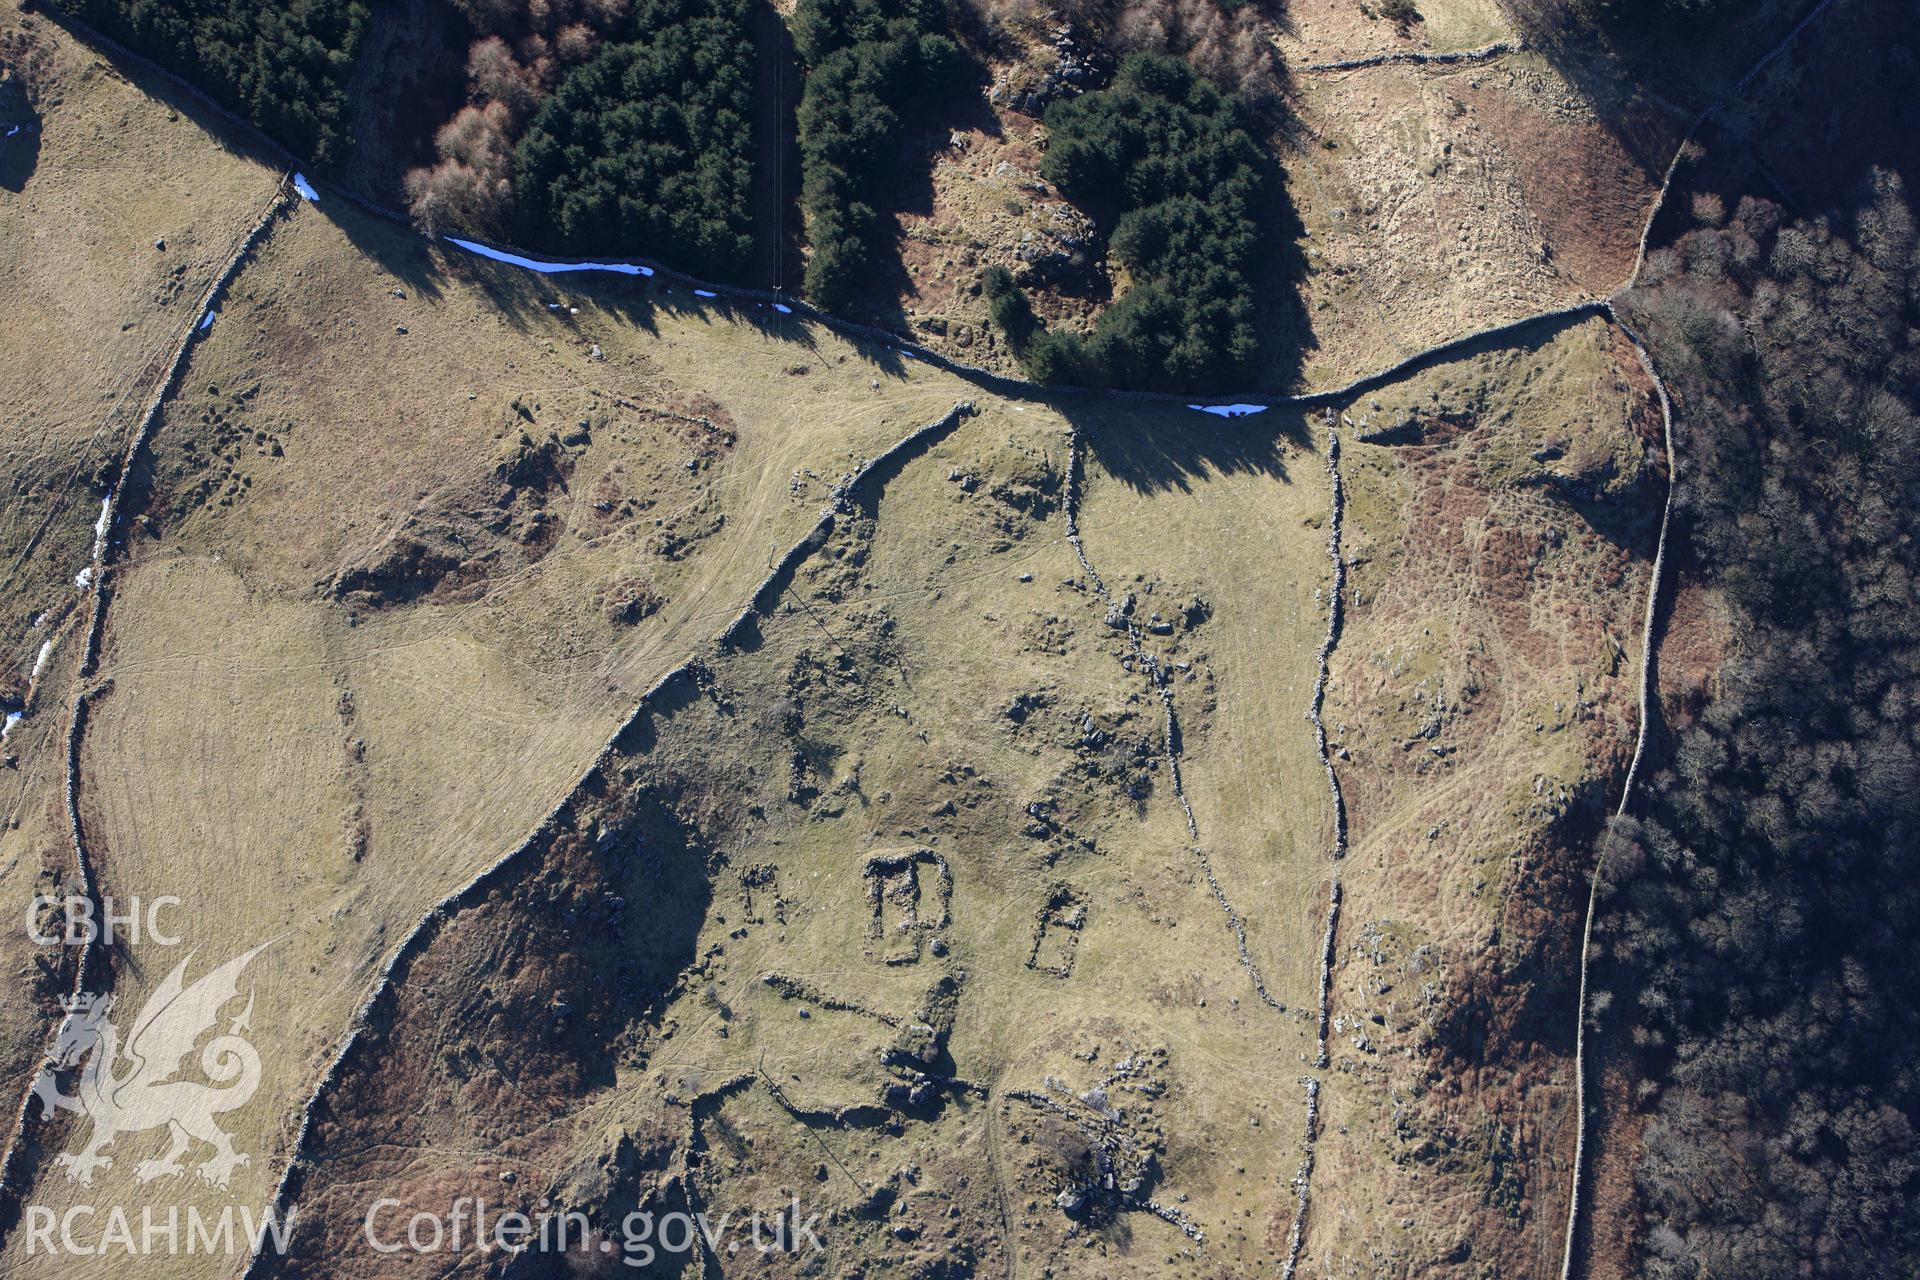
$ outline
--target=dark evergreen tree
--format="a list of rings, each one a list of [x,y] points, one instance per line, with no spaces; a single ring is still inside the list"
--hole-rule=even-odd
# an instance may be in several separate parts
[[[367,22],[367,9],[355,0],[66,0],[66,6],[110,35],[187,78],[321,170],[340,165],[349,149],[345,87]]]
[[[1046,112],[1051,141],[1041,172],[1110,229],[1111,252],[1132,280],[1126,292],[1102,314],[1090,338],[1050,333],[1029,344],[1028,367],[1032,376],[1179,391],[1207,390],[1250,380],[1256,347],[1251,277],[1257,238],[1256,213],[1263,187],[1260,151],[1247,127],[1246,108],[1175,58],[1139,53],[1124,60],[1110,89],[1056,102]]]
[[[804,284],[806,294],[825,309],[844,308],[877,251],[879,191],[891,174],[916,104],[940,96],[952,86],[963,63],[958,48],[945,33],[947,14],[943,0],[802,0],[793,21],[797,47],[807,65],[807,78],[797,118],[802,165],[802,207],[811,248]]]
[[[581,254],[607,253],[653,256],[699,275],[731,279],[743,268],[751,252],[749,193],[753,170],[754,55],[746,0],[643,0],[635,12],[634,39],[609,43],[590,59],[569,71],[534,116],[515,152],[514,183],[523,243]]]

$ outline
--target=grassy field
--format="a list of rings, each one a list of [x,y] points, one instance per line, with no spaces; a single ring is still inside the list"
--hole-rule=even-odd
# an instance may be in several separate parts
[[[1309,65],[1363,58],[1379,54],[1451,52],[1478,49],[1499,40],[1512,39],[1516,34],[1498,5],[1488,0],[1427,0],[1414,6],[1420,18],[1403,26],[1381,15],[1379,5],[1362,5],[1350,0],[1316,0],[1312,3],[1288,7],[1288,21],[1277,35],[1276,44],[1292,65]]]
[[[316,1121],[292,1274],[481,1275],[489,1259],[371,1255],[359,1231],[372,1196],[438,1209],[455,1193],[583,1209],[603,1229],[634,1206],[751,1212],[796,1196],[823,1212],[832,1274],[1237,1275],[1278,1271],[1292,1223],[1315,1035],[1333,812],[1306,711],[1329,609],[1327,428],[1344,435],[1349,603],[1324,715],[1352,818],[1306,1266],[1335,1274],[1439,1268],[1467,1229],[1505,1275],[1541,1272],[1552,1251],[1567,1140],[1564,997],[1581,842],[1628,744],[1653,477],[1645,386],[1618,337],[1595,319],[1436,365],[1321,417],[1276,409],[1235,421],[1119,398],[1011,399],[792,317],[625,275],[535,276],[324,199],[280,220],[227,292],[133,474],[80,766],[82,827],[103,887],[120,900],[176,895],[183,944],[115,948],[118,1007],[137,1010],[189,953],[190,976],[266,942],[248,977],[263,1084],[227,1125],[250,1160],[224,1188],[134,1176],[161,1136],[126,1134],[91,1188],[51,1163],[82,1126],[48,1130],[27,1194],[37,1205],[262,1206],[275,1190],[321,1070],[420,914],[521,842],[564,800],[557,823],[429,936]],[[62,758],[99,480],[145,398],[140,372],[199,318],[185,313],[279,179],[11,9],[42,69],[37,167],[0,201],[24,360],[1,375],[18,403],[5,660],[24,670],[49,638],[53,655],[8,746],[0,890],[18,908],[68,864]],[[1446,335],[1572,297],[1612,271],[1608,238],[1568,271],[1543,265],[1537,179],[1553,148],[1522,153],[1470,88],[1403,67],[1309,87],[1308,118],[1348,131],[1294,173],[1327,305],[1317,383],[1341,381]],[[873,476],[756,622],[715,644],[850,472],[965,399],[977,410]],[[211,1275],[204,1257],[27,1257],[15,1231],[0,1270],[19,1276]],[[0,1001],[0,1076],[19,1092],[46,1028],[53,970]],[[1525,59],[1500,65],[1501,93],[1553,95],[1549,73]],[[1435,12],[1431,41],[1477,41],[1485,13]],[[1080,554],[1068,537],[1068,474],[1078,441]],[[30,980],[42,958],[9,935],[2,961]],[[644,689],[696,659],[628,724]]]
[[[1127,593],[1175,678],[1183,769],[1205,849],[1286,1014],[1260,1003],[1198,867],[1165,769],[1159,700],[1063,537],[1068,421],[1042,406],[984,402],[982,412],[904,467],[805,564],[773,615],[665,698],[579,796],[565,829],[422,955],[387,1031],[350,1074],[319,1144],[297,1274],[389,1274],[356,1235],[371,1187],[420,1208],[463,1194],[578,1208],[605,1227],[631,1206],[747,1212],[796,1194],[825,1217],[829,1269],[903,1275],[963,1264],[982,1274],[1108,1274],[1116,1265],[1204,1275],[1275,1267],[1284,1253],[1302,1125],[1331,820],[1303,712],[1322,613],[1326,486],[1319,425],[1281,417],[1220,424],[1180,411],[1073,407],[1089,445],[1079,530],[1110,593]],[[1555,1237],[1566,1133],[1564,1047],[1552,992],[1576,870],[1559,856],[1622,761],[1635,671],[1623,652],[1638,605],[1646,403],[1611,331],[1593,321],[1524,347],[1441,364],[1347,409],[1351,615],[1337,655],[1327,719],[1354,817],[1307,1259],[1335,1269],[1441,1265],[1465,1229],[1518,1274],[1540,1270]],[[1055,1203],[1086,1170],[1089,1132],[1154,1157],[1137,1197],[1078,1221]],[[1147,1198],[1188,1216],[1204,1245],[1144,1208]],[[1118,1117],[1104,1123],[1084,1098],[1104,1086]],[[1351,444],[1380,427],[1400,428],[1399,444]],[[552,1019],[538,1048],[510,1028]]]
[[[260,1204],[278,1176],[295,1111],[386,955],[426,907],[513,845],[560,799],[659,672],[707,646],[765,575],[772,557],[812,525],[836,477],[955,402],[957,383],[884,370],[830,335],[760,330],[650,291],[591,285],[555,291],[464,255],[448,261],[390,226],[304,208],[275,231],[237,283],[155,436],[100,668],[112,691],[97,702],[83,757],[86,824],[102,878],[124,894],[179,893],[187,944],[209,959],[282,938],[257,963],[265,1083],[237,1140],[257,1158],[236,1176],[234,1195]],[[136,1004],[172,966],[165,948],[126,949],[119,999]],[[82,1189],[54,1176],[34,1192],[55,1202]],[[111,1193],[141,1198],[120,1161]],[[721,372],[690,387],[677,380],[690,366]]]
[[[1334,838],[1326,788],[1305,716],[1314,674],[1314,654],[1325,631],[1325,527],[1330,501],[1322,447],[1305,418],[1272,413],[1193,428],[1185,411],[1113,407],[1090,412],[1087,427],[1094,444],[1082,527],[1089,555],[1115,593],[1135,593],[1149,646],[1174,670],[1175,709],[1187,740],[1183,770],[1201,841],[1230,902],[1249,919],[1249,946],[1276,999],[1301,1009],[1317,1002],[1318,941],[1325,905],[1324,862]],[[1168,635],[1153,634],[1155,619]]]
[[[828,1216],[829,1267],[899,1275],[966,1260],[984,1273],[1100,1274],[1153,1261],[1175,1275],[1274,1265],[1303,1114],[1294,1077],[1310,1033],[1255,1001],[1223,918],[1195,867],[1166,771],[1092,736],[1161,749],[1158,706],[1063,539],[1067,423],[1039,407],[990,405],[889,482],[870,513],[846,524],[806,566],[775,616],[625,745],[572,826],[618,833],[601,872],[640,919],[611,923],[617,955],[670,945],[691,970],[664,966],[603,996],[580,956],[603,943],[552,925],[561,908],[538,884],[570,863],[565,838],[478,922],[435,943],[389,1038],[348,1085],[308,1206],[325,1217],[308,1254],[339,1258],[342,1273],[375,1273],[353,1234],[370,1184],[422,1205],[520,1170],[513,1196],[553,1194],[604,1221],[614,1205],[648,1202],[660,1185],[599,1154],[624,1143],[680,1195],[715,1212],[776,1202],[793,1191]],[[621,1069],[563,1100],[534,1092],[506,1114],[471,1105],[487,1068],[437,1066],[404,1090],[380,1079],[387,1063],[425,1061],[454,1009],[466,1015],[446,1060],[493,1065],[509,1055],[483,1031],[492,994],[474,986],[507,936],[540,938],[520,968],[547,977],[519,1006],[639,1004],[600,1050],[568,1046],[581,1063],[616,1055]],[[1205,1250],[1137,1205],[1082,1227],[1053,1204],[1087,1150],[1083,1131],[1033,1097],[1101,1122],[1080,1096],[1116,1074],[1117,1129],[1156,1159],[1135,1195],[1179,1207],[1207,1236]],[[924,1072],[884,1063],[880,1052],[920,1020],[939,1030]],[[1159,429],[1204,450],[1217,428],[1161,414]],[[672,813],[671,835],[609,816],[658,803]],[[885,872],[911,862],[912,916]],[[460,1150],[495,1151],[501,1162],[462,1173]],[[363,1138],[398,1124],[405,1156]],[[942,982],[955,988],[945,1019],[930,1014]],[[1219,613],[1235,615],[1240,601],[1223,582]],[[874,1189],[892,1187],[892,1209],[871,1210]],[[891,1098],[931,1079],[925,1102]]]
[[[6,572],[0,588],[0,655],[9,673],[30,668],[42,640],[73,603],[75,575],[88,564],[103,479],[118,462],[134,424],[155,388],[157,363],[192,322],[196,301],[267,201],[281,177],[183,116],[151,83],[133,83],[43,17],[26,16],[9,0],[0,7],[0,47],[29,104],[19,132],[0,143],[0,288],[8,300],[9,358],[0,365],[0,393],[10,408],[0,460],[0,484],[10,496],[0,515],[0,549]]]
[[[1301,288],[1317,347],[1306,359],[1304,381],[1311,387],[1335,386],[1437,343],[1584,298],[1607,296],[1623,284],[1661,173],[1654,162],[1626,151],[1611,121],[1541,56],[1516,53],[1484,65],[1437,69],[1403,65],[1301,75],[1298,115],[1309,141],[1286,152],[1287,189],[1299,212],[1309,270]]]
[[[0,6],[0,57],[7,69],[7,137],[0,141],[0,292],[7,300],[0,394],[9,410],[0,432],[0,658],[0,710],[21,713],[0,747],[0,897],[11,925],[0,933],[0,964],[13,978],[0,1001],[0,1080],[6,1088],[8,1121],[38,1062],[76,958],[71,949],[36,946],[24,926],[33,897],[78,890],[63,798],[65,740],[87,605],[75,578],[90,563],[103,488],[153,390],[161,360],[194,319],[193,306],[277,185],[279,176],[180,115],[152,84],[131,82],[49,22],[8,0]]]

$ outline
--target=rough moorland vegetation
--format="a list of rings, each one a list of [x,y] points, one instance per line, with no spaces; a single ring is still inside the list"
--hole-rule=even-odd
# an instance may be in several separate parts
[[[1650,778],[1645,818],[1616,831],[1607,869],[1614,896],[1599,922],[1604,1038],[1636,1054],[1649,1114],[1637,1182],[1650,1222],[1641,1269],[1662,1280],[1714,1275],[1908,1276],[1919,1258],[1920,976],[1911,943],[1920,918],[1920,610],[1912,557],[1920,516],[1920,256],[1909,194],[1896,172],[1878,169],[1824,213],[1793,214],[1771,199],[1702,193],[1692,206],[1700,225],[1653,262],[1652,281],[1632,299],[1682,404],[1683,525],[1696,574],[1723,587],[1734,610],[1735,652],[1720,670],[1718,695],[1674,732],[1666,766]]]
[[[183,0],[165,5],[136,0],[65,0],[68,8],[109,34],[185,76],[275,138],[323,168],[339,163],[348,148],[346,84],[367,19],[367,8],[356,0],[300,0],[287,4],[263,4],[255,0]]]
[[[1235,385],[1248,379],[1257,344],[1251,277],[1258,234],[1255,212],[1263,187],[1260,151],[1247,127],[1247,107],[1173,57],[1137,53],[1125,59],[1111,88],[1054,103],[1045,117],[1052,138],[1041,173],[1110,230],[1110,253],[1128,281],[1125,291],[1100,317],[1090,337],[1055,331],[1036,335],[1026,345],[1026,363],[1037,380],[1186,391]]]
[[[1132,53],[1160,53],[1180,58],[1206,77],[1263,107],[1277,100],[1283,88],[1283,66],[1272,41],[1272,23],[1247,0],[965,0],[968,8],[989,32],[1029,31],[1045,37],[1064,24],[1119,58]]]
[[[802,165],[802,210],[812,248],[803,283],[808,297],[829,310],[844,307],[872,266],[880,230],[881,189],[892,173],[913,115],[953,85],[963,64],[958,47],[946,33],[947,13],[943,0],[802,0],[793,18],[795,43],[807,73],[797,117]]]

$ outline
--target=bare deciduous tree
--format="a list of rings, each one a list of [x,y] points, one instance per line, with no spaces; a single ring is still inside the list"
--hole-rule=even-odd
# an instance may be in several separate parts
[[[501,230],[511,196],[513,146],[523,126],[566,69],[587,59],[631,12],[631,0],[452,0],[480,34],[469,50],[466,71],[469,103],[435,135],[439,162],[409,172],[404,181],[414,219],[425,229],[460,228],[482,233]]]
[[[1183,59],[1208,78],[1261,104],[1277,98],[1281,87],[1279,57],[1271,42],[1271,26],[1251,4],[1228,8],[1213,0],[984,0],[966,1],[988,25],[1014,29],[1066,22],[1109,47],[1116,54],[1139,52],[1166,53]]]

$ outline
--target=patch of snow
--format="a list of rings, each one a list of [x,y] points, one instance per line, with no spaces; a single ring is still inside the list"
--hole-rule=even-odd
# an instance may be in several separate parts
[[[17,124],[9,126],[5,137],[9,139],[21,132],[21,126]]]
[[[792,310],[789,306],[777,302],[772,304],[775,310],[782,314],[792,314]]]
[[[94,575],[93,565],[99,563],[102,557],[111,521],[113,495],[110,491],[102,500],[101,513],[94,526],[95,539],[93,546],[91,563],[75,577],[76,584],[83,592],[92,585]]]
[[[214,322],[217,312],[210,309],[205,315],[197,328],[203,332],[210,328]]]
[[[1263,412],[1269,407],[1264,405],[1240,404],[1205,406],[1197,404],[1188,404],[1190,409],[1226,418],[1241,417]]]
[[[16,724],[23,718],[23,713],[16,711],[7,714],[3,724],[0,724],[0,741],[4,741],[11,732]]]
[[[94,524],[95,540],[92,557],[97,561],[102,554],[110,525],[113,495],[111,491],[102,499],[100,516]]]
[[[652,276],[653,269],[636,264],[568,263],[541,261],[510,253],[475,242],[454,237],[448,237],[449,242],[479,256],[545,274],[554,274],[582,271],[599,271],[638,276]]]
[[[293,184],[297,193],[308,202],[319,202],[320,198],[316,190],[307,179],[303,173],[296,172],[293,177]]]
[[[716,292],[710,290],[700,289],[693,290],[697,296],[708,298],[713,298],[718,296]]]
[[[35,681],[39,678],[50,656],[54,646],[53,640],[49,639],[43,643],[32,666],[29,679]]]

